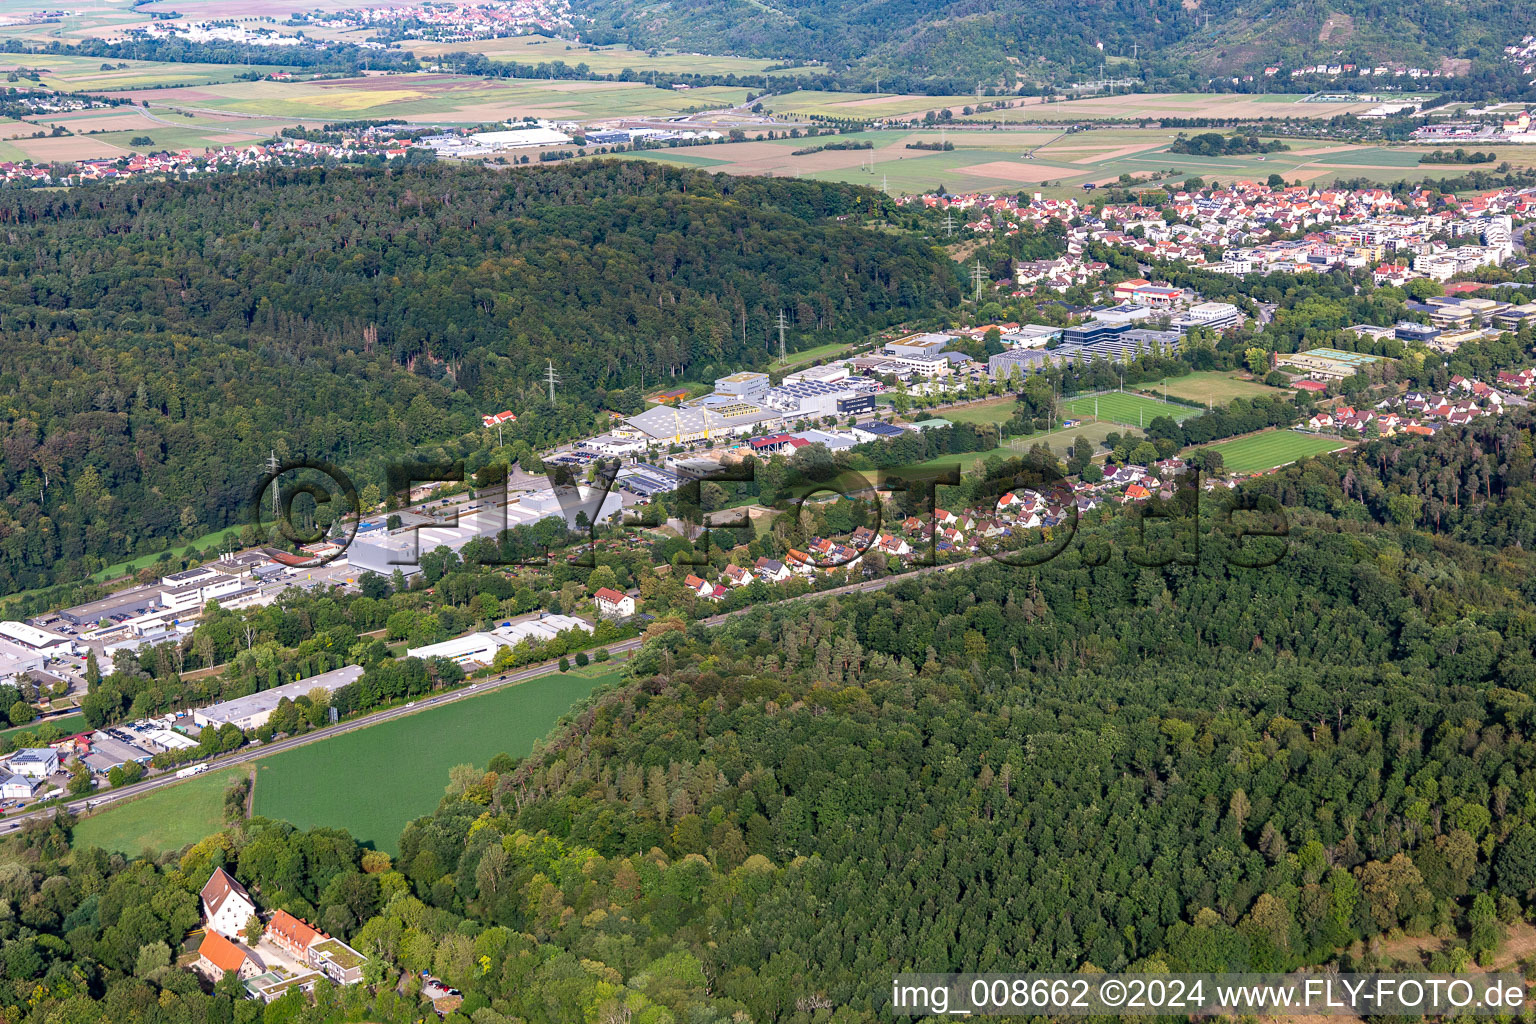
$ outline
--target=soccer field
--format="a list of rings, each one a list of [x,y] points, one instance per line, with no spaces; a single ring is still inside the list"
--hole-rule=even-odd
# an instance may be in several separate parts
[[[1259,472],[1284,466],[1303,458],[1339,450],[1348,446],[1343,440],[1304,434],[1288,429],[1275,429],[1235,440],[1209,446],[1222,455],[1225,470],[1236,472]]]
[[[1167,416],[1177,422],[1199,415],[1202,410],[1126,392],[1111,392],[1100,395],[1086,396],[1067,400],[1064,404],[1073,414],[1143,428],[1159,416]]]
[[[618,680],[617,666],[545,675],[480,696],[436,707],[263,759],[258,768],[255,796],[255,813],[287,820],[304,829],[324,825],[348,829],[360,842],[397,854],[400,834],[407,822],[432,812],[445,791],[451,766],[468,763],[481,767],[496,753],[524,756],[573,705],[597,688]]]
[[[1254,381],[1240,379],[1237,374],[1225,371],[1203,371],[1142,385],[1143,389],[1156,395],[1166,394],[1192,401],[1222,405],[1234,398],[1271,397],[1285,396],[1286,392]]]

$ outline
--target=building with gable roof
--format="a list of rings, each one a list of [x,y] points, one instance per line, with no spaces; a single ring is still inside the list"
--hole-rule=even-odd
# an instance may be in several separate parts
[[[208,930],[232,939],[239,935],[253,916],[257,914],[257,908],[246,889],[221,867],[215,869],[200,893],[204,919]]]

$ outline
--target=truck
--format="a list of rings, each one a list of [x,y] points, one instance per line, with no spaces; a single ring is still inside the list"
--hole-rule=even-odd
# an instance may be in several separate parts
[[[187,778],[206,772],[210,767],[206,764],[198,764],[179,769],[176,773],[176,779]]]

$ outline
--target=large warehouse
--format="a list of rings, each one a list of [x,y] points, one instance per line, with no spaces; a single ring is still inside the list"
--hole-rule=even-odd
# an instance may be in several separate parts
[[[255,729],[266,723],[283,699],[292,700],[319,687],[331,693],[361,678],[364,670],[361,666],[347,666],[339,669],[192,711],[194,723],[200,727],[233,724],[243,730]]]

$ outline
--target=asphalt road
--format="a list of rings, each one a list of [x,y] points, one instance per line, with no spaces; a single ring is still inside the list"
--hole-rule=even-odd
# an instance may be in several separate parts
[[[408,704],[387,709],[300,735],[260,745],[243,747],[233,753],[204,763],[210,772],[258,760],[262,758],[448,703],[477,696],[491,690],[547,674],[556,669],[556,660],[473,682],[465,687],[428,696]],[[19,830],[29,820],[50,817],[62,807],[74,814],[100,810],[112,805],[182,781],[172,770],[126,787],[96,792],[68,801],[9,817],[0,822],[0,836]],[[990,556],[978,556],[961,562],[923,567],[894,576],[887,576],[788,598],[776,603],[790,603],[849,593],[864,593],[879,590],[909,578],[986,562]],[[705,625],[717,625],[732,617],[745,614],[759,607],[754,605],[697,620]],[[631,652],[642,646],[643,636],[606,645],[615,655]]]

